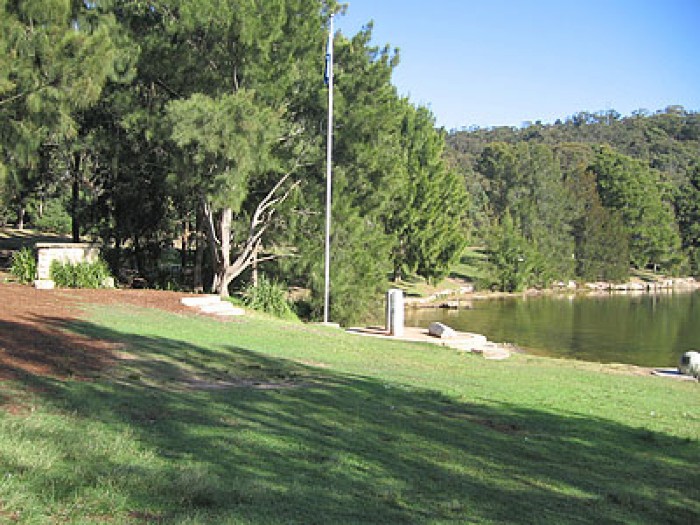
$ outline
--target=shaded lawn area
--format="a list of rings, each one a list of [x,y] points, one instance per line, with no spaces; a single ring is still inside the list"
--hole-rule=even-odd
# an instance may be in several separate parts
[[[24,247],[32,247],[35,243],[58,242],[72,242],[72,237],[69,235],[64,235],[47,232],[41,232],[37,230],[26,228],[22,230],[14,228],[0,227],[0,251],[7,250],[19,250]]]
[[[586,369],[586,365],[519,356],[506,362],[489,362],[448,349],[365,339],[324,328],[252,318],[230,323],[139,309],[99,308],[86,320],[45,319],[47,330],[64,329],[71,336],[123,343],[115,368],[100,371],[89,367],[79,380],[25,374],[0,384],[0,400],[14,408],[0,416],[0,519],[29,523],[588,523],[694,523],[700,519],[700,398],[697,384],[674,383],[654,378],[611,375]]]

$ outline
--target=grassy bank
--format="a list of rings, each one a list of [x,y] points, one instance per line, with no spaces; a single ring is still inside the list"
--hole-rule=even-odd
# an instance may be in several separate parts
[[[122,343],[115,368],[68,381],[32,376],[0,384],[0,400],[13,409],[0,414],[0,520],[28,523],[579,523],[602,522],[647,523],[691,523],[700,520],[700,392],[698,384],[605,372],[596,365],[520,356],[494,363],[439,347],[388,342],[344,334],[334,329],[254,318],[227,323],[140,309],[98,308],[86,320],[65,322],[61,328],[83,335]]]

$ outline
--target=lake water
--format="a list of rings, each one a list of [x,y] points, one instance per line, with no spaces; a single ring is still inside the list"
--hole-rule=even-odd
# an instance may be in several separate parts
[[[553,296],[475,300],[470,302],[471,309],[450,310],[440,309],[407,309],[405,325],[425,327],[432,321],[440,321],[457,330],[485,334],[491,341],[515,343],[528,353],[608,363],[614,362],[657,367],[675,367],[682,353],[691,350],[700,350],[700,290],[696,292],[629,295],[608,295],[600,297],[559,295]]]

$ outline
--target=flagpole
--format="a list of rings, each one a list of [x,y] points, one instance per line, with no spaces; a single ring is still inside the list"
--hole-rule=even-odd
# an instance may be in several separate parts
[[[332,173],[332,141],[333,119],[333,29],[333,16],[331,13],[330,20],[330,27],[326,55],[326,71],[328,86],[328,109],[327,142],[326,177],[326,206],[325,237],[324,300],[324,324],[329,322],[330,271],[330,242],[331,220]]]

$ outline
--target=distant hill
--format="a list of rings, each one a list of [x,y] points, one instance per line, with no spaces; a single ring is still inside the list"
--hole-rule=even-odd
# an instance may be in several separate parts
[[[609,111],[593,113],[582,112],[549,125],[536,122],[521,128],[509,127],[473,128],[450,132],[447,136],[448,156],[454,162],[466,162],[480,155],[486,145],[495,142],[514,144],[521,142],[531,142],[552,145],[559,145],[567,143],[608,144],[621,153],[646,162],[651,167],[667,173],[671,180],[680,181],[688,167],[700,159],[700,112],[687,110],[680,106],[670,106],[654,113],[639,111],[625,117],[615,111]]]
[[[447,133],[445,155],[449,165],[463,177],[471,199],[470,215],[474,239],[488,246],[493,286],[506,289],[545,285],[553,278],[624,279],[630,266],[676,273],[700,274],[700,114],[676,105],[654,113],[639,111],[625,117],[614,111],[594,113],[583,112],[552,124],[537,122],[521,127],[468,128]]]

